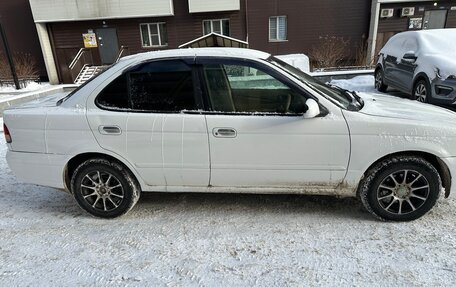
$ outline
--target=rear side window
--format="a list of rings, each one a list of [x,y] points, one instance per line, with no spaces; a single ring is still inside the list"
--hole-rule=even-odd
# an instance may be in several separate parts
[[[97,103],[101,106],[108,109],[123,110],[129,109],[129,105],[127,83],[127,75],[125,74],[120,76],[113,81],[106,87],[102,91],[99,95],[97,99]]]
[[[101,108],[112,110],[127,110],[145,112],[180,112],[186,110],[197,110],[194,90],[192,70],[190,66],[179,60],[169,60],[167,61],[159,61],[142,64],[127,73],[120,76],[109,84],[99,95],[96,101]]]

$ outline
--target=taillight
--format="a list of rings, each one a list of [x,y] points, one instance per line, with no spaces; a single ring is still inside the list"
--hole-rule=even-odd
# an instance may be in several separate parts
[[[8,129],[6,125],[4,123],[3,125],[3,129],[5,137],[7,143],[11,143],[12,141],[12,139]]]

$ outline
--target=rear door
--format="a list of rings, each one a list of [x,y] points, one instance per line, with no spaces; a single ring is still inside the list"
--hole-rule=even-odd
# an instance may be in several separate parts
[[[297,87],[287,82],[284,76],[257,62],[216,59],[198,59],[198,63],[202,64],[202,76],[206,84],[206,92],[211,111],[206,115],[209,138],[211,165],[211,185],[221,187],[297,187],[314,186],[335,187],[343,180],[349,160],[349,137],[347,125],[341,115],[305,119],[302,115],[307,95]]]
[[[195,72],[191,65],[192,59],[188,60],[166,60],[144,63],[122,74],[103,89],[96,99],[96,103],[99,108],[90,110],[88,116],[91,127],[101,147],[118,154],[129,161],[136,169],[147,185],[163,188],[173,186],[198,186],[207,187],[209,180],[209,149],[205,117],[197,111],[202,109],[201,95],[195,84]]]

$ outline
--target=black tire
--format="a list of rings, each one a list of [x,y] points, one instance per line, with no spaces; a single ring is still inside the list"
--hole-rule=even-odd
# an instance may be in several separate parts
[[[376,217],[381,220],[402,221],[410,221],[419,218],[428,212],[435,204],[440,195],[441,186],[442,186],[440,177],[435,167],[423,158],[411,156],[397,156],[383,160],[368,170],[360,185],[359,193],[361,201],[367,210]]]
[[[378,68],[375,72],[375,87],[378,91],[382,92],[386,92],[388,87],[384,82],[384,74],[382,69],[380,68]]]
[[[97,159],[90,159],[79,165],[73,174],[71,181],[71,190],[79,206],[83,209],[96,217],[109,218],[114,218],[126,214],[135,205],[139,198],[140,192],[140,188],[135,178],[131,172],[118,163],[99,158]]]
[[[415,100],[425,103],[429,103],[430,102],[431,92],[431,88],[429,82],[423,79],[416,82],[413,88],[412,95],[412,99]]]

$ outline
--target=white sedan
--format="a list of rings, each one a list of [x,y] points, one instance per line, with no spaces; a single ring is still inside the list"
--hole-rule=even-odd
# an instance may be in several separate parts
[[[33,102],[7,110],[4,114],[4,131],[8,145],[7,162],[18,178],[26,182],[53,187],[71,192],[80,206],[93,215],[108,218],[123,215],[134,206],[142,192],[158,191],[167,192],[296,193],[359,197],[367,210],[379,219],[403,221],[419,218],[433,207],[442,191],[448,197],[456,171],[456,115],[444,109],[407,100],[380,96],[362,95],[326,85],[266,53],[246,49],[208,48],[151,52],[127,57],[70,94]]]

